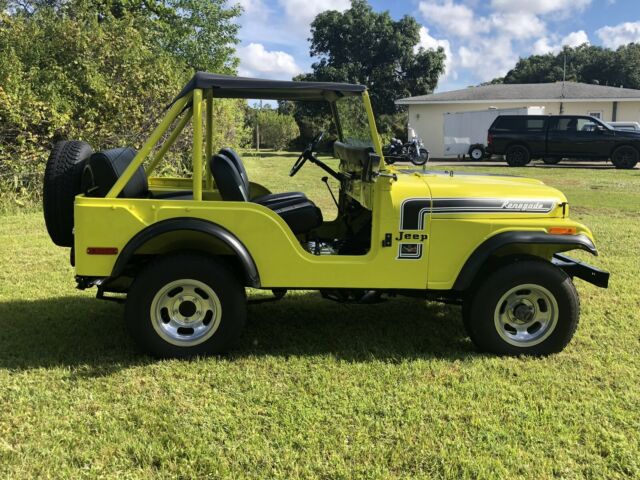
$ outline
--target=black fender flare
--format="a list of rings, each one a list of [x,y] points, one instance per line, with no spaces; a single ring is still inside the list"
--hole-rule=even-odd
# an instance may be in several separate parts
[[[618,148],[623,147],[630,147],[634,149],[639,152],[640,152],[640,147],[632,142],[628,142],[624,141],[626,142],[622,142],[615,144],[614,144],[609,153],[609,158],[612,158],[613,154]]]
[[[249,285],[253,287],[260,287],[260,280],[258,270],[254,260],[245,245],[233,234],[222,226],[206,220],[186,217],[188,218],[176,218],[160,221],[149,226],[135,235],[122,250],[116,261],[111,274],[111,279],[120,276],[124,271],[126,266],[137,250],[146,243],[159,235],[175,231],[183,230],[200,232],[211,236],[221,241],[231,249],[239,260],[242,266]]]
[[[464,291],[472,284],[477,274],[491,255],[507,245],[539,245],[558,246],[560,251],[575,249],[585,250],[594,255],[598,255],[597,250],[590,238],[583,234],[573,235],[552,235],[545,232],[529,231],[511,231],[498,234],[486,240],[476,248],[468,258],[461,270],[452,288],[455,291]]]
[[[528,151],[531,156],[532,152],[532,151],[529,145],[522,140],[512,140],[510,143],[506,144],[505,148],[504,149],[504,154],[506,154],[507,150],[512,147],[515,146],[520,146],[524,148]]]

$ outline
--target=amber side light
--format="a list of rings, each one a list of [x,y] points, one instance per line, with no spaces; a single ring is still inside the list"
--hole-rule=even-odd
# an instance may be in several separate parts
[[[118,252],[118,248],[114,247],[88,247],[87,250],[87,254],[90,255],[116,255]]]
[[[574,227],[552,227],[548,229],[549,234],[558,235],[574,235],[577,233],[577,229]]]

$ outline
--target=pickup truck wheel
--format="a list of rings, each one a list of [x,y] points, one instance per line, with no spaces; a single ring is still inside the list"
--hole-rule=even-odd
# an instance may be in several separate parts
[[[244,288],[229,268],[209,257],[195,253],[183,253],[162,257],[152,263],[137,276],[129,291],[125,311],[125,320],[132,337],[144,351],[154,356],[166,358],[171,357],[178,358],[221,353],[227,351],[239,337],[246,320],[246,300]]]
[[[549,165],[553,165],[558,164],[561,160],[561,158],[555,157],[545,157],[542,159],[545,164]]]
[[[579,301],[577,292],[569,276],[560,269],[545,261],[527,260],[510,264],[492,273],[474,294],[469,309],[462,312],[466,315],[465,326],[473,342],[480,350],[503,355],[529,355],[536,356],[552,354],[561,351],[570,341],[577,327],[579,315]]]
[[[525,146],[521,145],[513,145],[508,147],[505,153],[505,157],[508,165],[514,167],[518,167],[527,165],[530,161],[530,152]]]
[[[93,152],[92,148],[86,143],[81,141],[59,141],[54,146],[47,161],[43,184],[43,210],[47,230],[52,240],[56,245],[64,247],[72,247],[74,242],[73,233],[74,220],[73,213],[75,196],[80,193],[82,172],[87,159]]]
[[[621,169],[633,169],[640,159],[640,155],[637,149],[631,146],[624,145],[617,148],[613,153],[611,158],[612,162],[616,168]]]

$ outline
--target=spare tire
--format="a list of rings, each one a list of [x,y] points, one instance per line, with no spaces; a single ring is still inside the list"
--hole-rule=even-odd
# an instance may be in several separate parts
[[[43,191],[43,207],[46,226],[50,237],[56,245],[64,247],[73,247],[73,228],[74,224],[73,213],[75,196],[81,191],[81,179],[86,159],[94,153],[92,149],[87,143],[80,141],[61,141],[56,143],[48,159],[45,171]]]

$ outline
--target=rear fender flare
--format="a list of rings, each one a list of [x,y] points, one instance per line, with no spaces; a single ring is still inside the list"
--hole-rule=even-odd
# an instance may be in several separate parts
[[[525,246],[534,245],[551,247],[555,253],[569,250],[578,249],[585,250],[597,256],[597,250],[590,238],[583,234],[573,235],[552,235],[544,232],[526,231],[511,231],[498,234],[486,240],[476,248],[468,258],[457,277],[452,290],[457,291],[464,291],[470,287],[485,264],[490,258],[506,247],[521,245]]]
[[[245,245],[232,233],[220,225],[205,220],[193,218],[175,218],[154,223],[138,233],[127,243],[118,257],[111,273],[111,279],[122,275],[127,265],[137,251],[148,242],[156,237],[167,233],[181,231],[194,231],[209,235],[225,244],[235,254],[243,268],[246,282],[253,287],[260,287],[260,279],[256,264]]]

